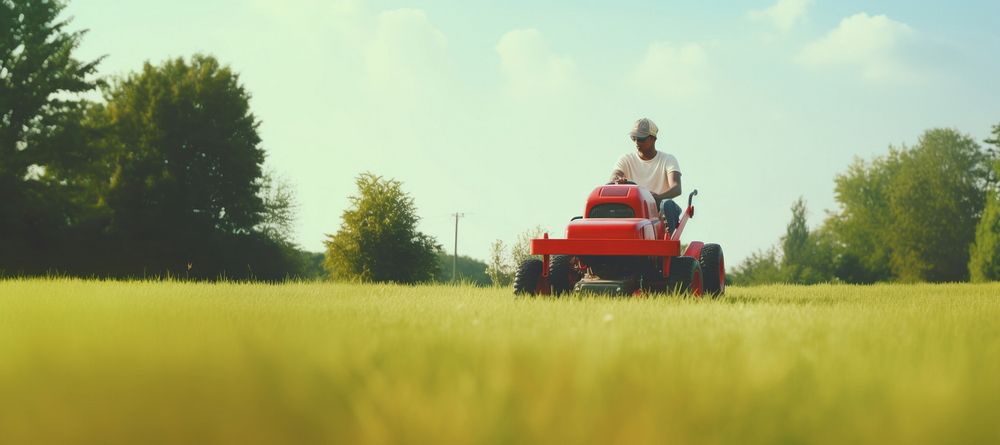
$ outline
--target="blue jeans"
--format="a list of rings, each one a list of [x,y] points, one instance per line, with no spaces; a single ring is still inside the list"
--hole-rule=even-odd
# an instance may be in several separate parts
[[[664,199],[659,204],[659,210],[665,222],[668,232],[672,234],[678,225],[680,216],[682,211],[678,204],[676,204],[672,199]]]

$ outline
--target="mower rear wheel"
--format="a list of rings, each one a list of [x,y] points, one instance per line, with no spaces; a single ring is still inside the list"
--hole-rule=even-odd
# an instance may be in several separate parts
[[[543,263],[540,259],[530,258],[523,261],[519,266],[514,278],[514,291],[515,295],[527,295],[534,296],[537,292],[538,285],[541,279]]]
[[[698,297],[702,296],[704,289],[702,271],[699,262],[692,257],[684,256],[672,258],[670,262],[670,268],[667,286],[669,292],[690,294]]]
[[[704,292],[714,297],[722,296],[725,291],[725,267],[723,251],[720,245],[716,244],[705,244],[701,250],[699,261],[703,274]]]
[[[558,296],[563,294],[572,292],[575,284],[583,277],[573,266],[575,256],[565,255],[555,255],[550,258],[549,279],[553,295]]]

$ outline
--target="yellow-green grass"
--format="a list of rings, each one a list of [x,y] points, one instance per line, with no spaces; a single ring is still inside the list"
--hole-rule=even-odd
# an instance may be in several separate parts
[[[509,290],[443,286],[190,284],[175,282],[96,282],[69,280],[0,281],[0,444],[56,443],[638,443],[998,443],[1000,435],[1000,285],[899,285],[730,288],[724,299],[622,298],[513,299]]]

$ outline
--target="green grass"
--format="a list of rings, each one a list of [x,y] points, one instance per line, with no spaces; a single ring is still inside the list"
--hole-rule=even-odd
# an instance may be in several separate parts
[[[513,299],[508,290],[440,286],[413,287],[318,284],[262,285],[32,280],[0,282],[0,443],[471,443],[997,443],[1000,436],[1000,285],[905,285],[730,288],[725,299],[704,301],[671,297],[640,299]]]

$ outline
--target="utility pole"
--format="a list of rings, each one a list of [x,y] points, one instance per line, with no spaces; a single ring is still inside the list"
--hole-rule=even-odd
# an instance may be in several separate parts
[[[464,213],[454,213],[453,215],[455,218],[455,233],[454,240],[453,261],[453,265],[452,282],[455,282],[457,279],[457,249],[458,227],[458,222],[459,218],[466,216]]]

